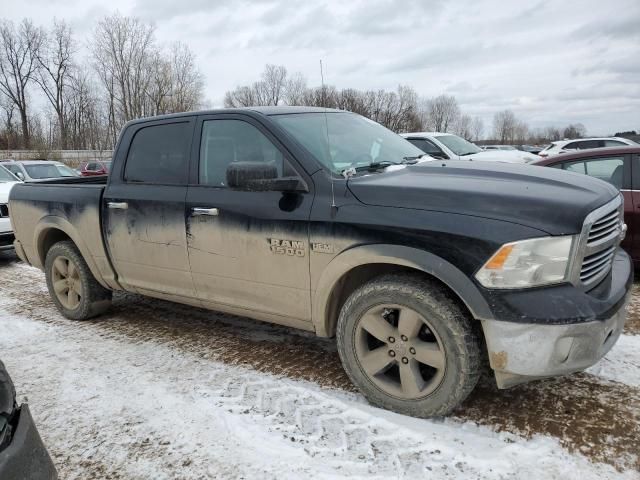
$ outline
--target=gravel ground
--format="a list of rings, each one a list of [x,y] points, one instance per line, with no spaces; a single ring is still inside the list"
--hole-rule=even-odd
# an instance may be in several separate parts
[[[619,344],[604,360],[585,373],[530,384],[505,391],[498,391],[487,377],[451,418],[444,420],[416,420],[369,407],[346,379],[331,340],[318,339],[308,333],[129,294],[116,294],[112,310],[101,318],[79,324],[59,316],[47,294],[42,272],[18,263],[12,255],[0,254],[0,339],[0,351],[23,397],[28,397],[38,425],[63,478],[255,478],[369,476],[428,476],[436,478],[640,478],[640,386],[640,293],[635,286],[629,321]]]

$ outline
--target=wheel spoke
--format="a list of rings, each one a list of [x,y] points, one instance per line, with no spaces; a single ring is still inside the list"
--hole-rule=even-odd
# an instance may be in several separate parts
[[[75,279],[76,278],[78,278],[78,273],[74,263],[70,261],[68,263],[68,276]]]
[[[58,280],[53,283],[53,287],[55,292],[59,294],[63,294],[64,293],[68,290],[68,286],[66,280],[62,279],[63,280]]]
[[[445,365],[445,357],[444,353],[440,348],[437,342],[416,342],[413,344],[416,351],[415,358],[418,362],[425,364],[437,369],[443,369]]]
[[[408,364],[400,363],[399,364],[401,387],[404,395],[410,398],[419,396],[425,385],[425,383],[419,371],[419,365],[415,360],[411,359]]]
[[[79,280],[78,280],[73,283],[73,289],[77,294],[77,295],[81,297],[82,295],[82,289],[81,284]]]
[[[68,266],[67,261],[63,258],[58,257],[54,262],[54,266],[57,272],[63,277],[67,277],[68,275]]]
[[[373,376],[384,370],[394,359],[390,357],[386,347],[380,347],[363,355],[360,362],[369,375]]]
[[[361,320],[360,327],[379,340],[386,343],[389,337],[396,335],[396,331],[394,327],[378,313],[367,313]]]
[[[75,291],[74,289],[69,289],[68,296],[68,308],[74,308],[78,305],[79,301],[79,296]]]
[[[398,328],[400,334],[404,335],[409,338],[415,338],[424,324],[421,318],[418,313],[411,309],[407,308],[402,308],[399,313]]]

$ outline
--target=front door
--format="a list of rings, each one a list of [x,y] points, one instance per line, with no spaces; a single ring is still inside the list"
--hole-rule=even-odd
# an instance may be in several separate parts
[[[247,116],[226,114],[201,117],[196,127],[194,151],[198,161],[198,172],[192,175],[187,195],[187,242],[192,275],[199,298],[206,303],[221,309],[228,307],[233,311],[243,312],[250,316],[252,312],[266,313],[281,323],[293,324],[297,321],[311,321],[308,230],[308,224],[313,195],[307,192],[293,194],[276,191],[240,191],[227,188],[226,170],[230,163],[243,161],[262,162],[276,167],[279,175],[286,176],[300,175],[301,171],[274,137],[257,121]]]
[[[192,116],[168,121],[156,121],[136,125],[126,132],[121,144],[126,145],[127,140],[132,139],[128,151],[119,151],[118,172],[114,171],[104,198],[104,229],[108,248],[121,284],[142,293],[158,292],[181,297],[195,297],[195,291],[190,274],[184,218],[190,153],[195,120]]]

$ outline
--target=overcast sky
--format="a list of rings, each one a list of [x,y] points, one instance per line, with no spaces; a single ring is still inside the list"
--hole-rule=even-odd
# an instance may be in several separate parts
[[[206,95],[213,106],[221,106],[225,90],[256,80],[267,62],[286,66],[290,73],[298,71],[306,76],[310,86],[320,84],[319,59],[324,59],[326,84],[363,89],[395,89],[398,84],[410,85],[425,97],[444,93],[455,95],[465,113],[483,117],[487,134],[495,111],[510,108],[533,127],[583,122],[590,134],[608,134],[625,129],[640,129],[640,0],[547,1],[501,0],[245,0],[0,0],[0,16],[16,20],[29,16],[38,24],[48,25],[53,17],[66,19],[86,47],[89,43],[93,25],[102,17],[116,11],[155,23],[158,41],[168,43],[179,39],[191,47],[205,76]]]

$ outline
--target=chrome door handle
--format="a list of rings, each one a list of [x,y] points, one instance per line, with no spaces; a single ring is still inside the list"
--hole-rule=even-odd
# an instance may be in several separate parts
[[[192,212],[194,216],[198,215],[203,216],[201,215],[212,216],[218,216],[220,211],[216,208],[199,208],[197,207],[192,209]]]
[[[128,207],[128,203],[124,202],[107,202],[107,207],[110,209],[127,209]]]

